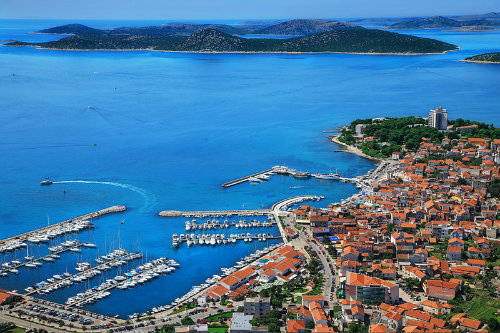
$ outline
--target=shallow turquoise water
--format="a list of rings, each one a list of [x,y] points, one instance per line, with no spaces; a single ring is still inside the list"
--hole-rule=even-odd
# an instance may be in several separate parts
[[[164,209],[210,209],[267,207],[284,198],[302,194],[316,194],[327,196],[319,205],[326,205],[355,193],[356,189],[350,184],[295,180],[290,177],[275,176],[268,182],[256,185],[244,184],[227,189],[219,187],[223,182],[279,164],[313,172],[329,172],[336,169],[343,175],[356,176],[373,168],[373,163],[353,155],[333,152],[339,148],[328,141],[322,131],[334,129],[357,118],[412,115],[426,115],[429,109],[441,105],[449,110],[450,118],[463,117],[500,125],[500,66],[463,63],[458,61],[470,55],[493,51],[500,45],[500,32],[451,32],[426,30],[410,32],[416,35],[434,38],[460,45],[460,51],[424,56],[375,56],[338,54],[288,55],[177,54],[154,52],[72,52],[0,47],[0,168],[2,172],[0,198],[0,236],[5,237],[43,226],[48,220],[55,222],[116,204],[129,206],[128,212],[98,219],[94,232],[77,235],[82,240],[90,238],[99,245],[99,250],[85,250],[82,258],[92,257],[117,243],[120,228],[120,243],[127,248],[147,251],[148,259],[166,255],[179,261],[183,267],[174,274],[125,292],[114,291],[112,296],[87,308],[109,314],[124,315],[171,302],[197,284],[255,250],[257,243],[213,248],[171,249],[171,234],[183,232],[184,219],[162,219],[155,214]],[[45,264],[43,269],[0,280],[0,288],[22,289],[32,283],[73,267],[78,256],[65,253],[57,264]],[[63,23],[42,21],[3,21],[0,25],[0,39],[49,40],[55,36],[26,34],[31,31]],[[48,299],[62,301],[84,288],[84,284],[48,295]],[[40,187],[38,182],[46,176],[59,180],[86,180],[94,183],[69,183]],[[123,26],[127,23],[96,22],[95,27]],[[46,246],[34,252],[44,254]]]

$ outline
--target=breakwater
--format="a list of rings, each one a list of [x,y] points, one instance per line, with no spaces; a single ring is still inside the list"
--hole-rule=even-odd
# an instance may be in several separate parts
[[[27,232],[1,240],[0,241],[0,247],[10,242],[14,242],[18,241],[22,242],[27,241],[29,237],[37,235],[37,234],[49,232],[49,231],[61,228],[67,225],[80,221],[96,218],[105,215],[109,214],[122,212],[128,209],[124,206],[120,205],[116,205],[100,210],[80,216],[67,220]]]

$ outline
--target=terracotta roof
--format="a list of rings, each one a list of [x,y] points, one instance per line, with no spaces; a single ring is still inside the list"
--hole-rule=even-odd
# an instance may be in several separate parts
[[[429,314],[418,310],[408,310],[405,315],[408,316],[409,316],[425,321],[429,321],[431,317]]]
[[[387,326],[378,324],[371,324],[370,327],[369,332],[372,333],[387,333]]]
[[[316,333],[327,333],[331,332],[332,333],[334,332],[333,328],[328,326],[324,324],[320,324],[316,325],[314,330],[311,332]]]
[[[459,319],[460,325],[465,327],[474,329],[476,330],[480,328],[481,326],[481,322],[477,320],[466,318],[464,317]]]
[[[302,298],[303,301],[323,301],[324,299],[325,298],[321,295],[303,295]]]
[[[300,329],[301,330],[305,330],[305,324],[304,320],[288,320],[287,323],[287,332],[294,333],[298,333]]]
[[[366,286],[375,285],[382,285],[388,287],[392,287],[396,286],[392,283],[381,279],[355,273],[350,273],[349,276],[349,284],[352,285]]]

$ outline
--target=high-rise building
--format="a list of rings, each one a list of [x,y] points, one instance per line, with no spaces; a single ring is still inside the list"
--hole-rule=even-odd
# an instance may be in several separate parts
[[[441,106],[440,106],[435,109],[431,109],[429,113],[428,126],[436,128],[440,130],[446,130],[448,125],[448,117],[447,110],[442,108]]]

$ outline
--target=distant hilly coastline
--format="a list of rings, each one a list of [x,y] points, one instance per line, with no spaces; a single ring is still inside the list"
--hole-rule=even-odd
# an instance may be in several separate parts
[[[254,31],[253,34],[260,35],[274,35],[297,36],[307,35],[329,31],[334,30],[340,30],[363,29],[363,28],[352,23],[339,21],[316,20],[310,19],[304,19],[300,20],[293,20],[280,23]]]
[[[474,56],[466,58],[461,61],[468,62],[479,63],[496,64],[500,64],[500,52],[495,52],[491,53],[488,53]]]
[[[476,18],[472,15],[470,20],[457,19],[440,16],[434,16],[432,17],[404,20],[387,26],[390,29],[400,30],[421,29],[434,29],[451,28],[474,27],[489,27],[500,26],[500,19],[495,16],[488,18]],[[499,13],[491,13],[495,15]]]
[[[211,28],[200,29],[188,36],[177,35],[152,34],[156,27],[146,27],[148,33],[136,34],[138,28],[119,28],[122,33],[109,32],[89,33],[79,33],[87,30],[85,26],[78,26],[72,25],[69,29],[61,27],[44,30],[59,33],[74,33],[74,35],[50,42],[36,43],[29,43],[18,41],[6,44],[6,46],[33,46],[46,49],[73,50],[149,50],[174,52],[239,53],[325,53],[329,52],[344,53],[377,54],[436,54],[458,49],[457,46],[436,40],[374,29],[356,28],[333,30],[288,39],[244,38],[236,36]]]
[[[200,30],[207,29],[214,29],[232,35],[268,35],[301,36],[308,35],[333,30],[363,29],[361,27],[351,23],[340,21],[305,19],[298,19],[282,22],[275,22],[271,24],[259,23],[249,21],[235,26],[222,24],[203,24],[181,23],[170,23],[159,26],[141,27],[123,27],[105,30],[92,28],[81,24],[69,24],[38,31],[33,33],[48,34],[70,34],[74,35],[87,33],[98,34],[126,34],[149,35],[178,36],[188,36]]]

